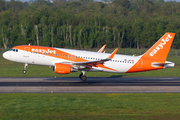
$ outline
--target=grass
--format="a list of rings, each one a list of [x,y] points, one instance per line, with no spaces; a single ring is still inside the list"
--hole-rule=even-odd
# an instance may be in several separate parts
[[[180,94],[176,93],[160,93],[156,94],[152,93],[124,93],[126,94],[121,93],[99,94],[49,94],[38,94],[16,93],[0,93],[0,119],[4,120],[8,119],[19,120],[23,119],[30,120],[55,120],[59,119],[63,120],[70,119],[74,120],[75,119],[82,119],[93,120],[91,119],[100,120],[119,119],[126,120],[145,120],[162,120],[166,119],[171,120],[180,120]],[[41,66],[29,65],[27,70],[27,74],[22,74],[23,64],[16,63],[8,61],[0,57],[0,76],[3,77],[55,77],[53,76],[62,77],[76,77],[81,73],[72,73],[68,75],[63,75],[55,74],[51,69],[46,66]],[[153,77],[180,77],[180,57],[169,56],[168,60],[176,63],[176,67],[155,71],[123,74],[115,73],[110,73],[86,72],[87,77]]]
[[[52,68],[45,66],[29,65],[27,68],[27,72],[26,74],[22,74],[22,70],[24,69],[24,64],[16,63],[6,60],[1,56],[0,57],[0,77],[56,77],[78,77],[80,73],[81,72],[72,72],[71,74],[63,75],[59,74],[55,74]],[[177,65],[173,68],[170,68],[161,70],[149,71],[145,72],[133,73],[117,73],[95,72],[86,72],[86,76],[89,77],[180,77],[180,57],[176,56],[170,56],[166,59],[169,61],[171,61],[175,63]]]
[[[59,119],[90,119],[88,120],[95,119],[103,119],[101,120],[108,119],[132,119],[134,120],[145,119],[149,120],[154,119],[162,120],[166,119],[171,120],[180,120],[180,94],[173,93],[149,94],[138,93],[138,94],[129,93],[123,94],[124,93],[108,94],[35,94],[13,93],[7,94],[0,94],[0,119],[10,119],[17,120],[15,119],[38,120],[45,120],[50,119],[54,120]]]

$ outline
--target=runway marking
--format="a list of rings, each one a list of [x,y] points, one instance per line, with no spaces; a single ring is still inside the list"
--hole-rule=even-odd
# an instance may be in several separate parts
[[[152,93],[158,93],[171,92],[180,93],[180,78],[136,78],[128,78],[124,77],[120,78],[116,78],[102,77],[103,78],[95,77],[90,77],[86,82],[82,82],[79,78],[69,77],[67,78],[0,78],[0,92],[3,93],[51,93],[52,90],[54,94],[55,93]]]

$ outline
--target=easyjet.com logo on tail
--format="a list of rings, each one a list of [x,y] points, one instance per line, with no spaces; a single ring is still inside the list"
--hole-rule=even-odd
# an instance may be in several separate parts
[[[171,37],[169,33],[168,36],[164,39],[165,38],[162,39],[160,45],[159,43],[157,47],[156,45],[156,48],[151,51],[153,52],[150,52],[150,56],[154,56],[160,49],[163,49],[163,46],[167,44],[166,43],[172,38],[172,35]]]

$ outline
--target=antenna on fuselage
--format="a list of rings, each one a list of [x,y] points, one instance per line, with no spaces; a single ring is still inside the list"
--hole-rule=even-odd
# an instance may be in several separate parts
[[[31,44],[32,43],[29,43],[29,47]]]

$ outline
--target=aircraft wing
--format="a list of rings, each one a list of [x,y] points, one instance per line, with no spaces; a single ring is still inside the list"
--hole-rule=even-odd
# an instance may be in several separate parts
[[[67,64],[76,65],[90,67],[94,67],[92,66],[96,67],[96,65],[101,64],[105,64],[103,63],[112,59],[116,53],[118,49],[117,47],[108,58],[95,61],[91,61],[79,62],[63,63],[63,64]]]
[[[100,48],[98,52],[101,53],[102,53],[106,46],[106,44],[101,47],[103,48]]]

